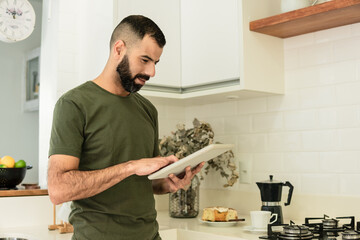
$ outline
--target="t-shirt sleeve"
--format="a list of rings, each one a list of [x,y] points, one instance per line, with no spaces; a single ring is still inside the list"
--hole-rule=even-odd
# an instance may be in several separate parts
[[[73,101],[62,98],[60,98],[56,104],[54,110],[53,117],[53,121],[50,142],[49,156],[56,154],[60,154],[69,155],[80,158],[81,156],[81,149],[84,139],[84,135],[83,131],[85,122],[84,117],[80,109]]]

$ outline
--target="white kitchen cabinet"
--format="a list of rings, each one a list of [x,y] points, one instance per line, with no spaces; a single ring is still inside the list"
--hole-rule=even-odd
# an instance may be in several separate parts
[[[237,0],[181,0],[181,55],[182,79],[181,83],[184,88],[201,85],[230,80],[239,79],[239,36]]]
[[[143,14],[153,19],[165,33],[167,40],[163,55],[159,64],[156,77],[145,86],[141,93],[151,98],[183,99],[207,102],[220,101],[229,98],[245,98],[284,93],[283,58],[283,40],[249,31],[249,21],[273,15],[280,12],[280,0],[225,0],[154,0],[150,1],[142,0],[123,0],[115,1],[117,12],[117,22],[129,14]]]
[[[153,20],[163,31],[167,42],[160,60],[156,67],[156,73],[155,77],[151,79],[147,85],[154,85],[158,86],[169,87],[168,90],[172,88],[179,89],[181,85],[181,78],[180,39],[180,15],[179,8],[180,4],[179,0],[150,0],[152,1],[144,0],[122,0],[120,1],[114,0],[115,16],[115,26],[125,17],[129,15],[143,15]]]

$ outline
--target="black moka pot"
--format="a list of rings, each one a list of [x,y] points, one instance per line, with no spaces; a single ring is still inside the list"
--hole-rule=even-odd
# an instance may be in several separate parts
[[[262,205],[261,210],[266,211],[270,211],[273,213],[279,214],[278,215],[277,221],[273,225],[279,224],[283,224],[283,218],[281,205],[280,205],[282,193],[282,187],[285,186],[289,187],[288,197],[285,206],[290,205],[291,200],[294,186],[290,182],[286,181],[285,183],[279,181],[273,180],[273,175],[270,175],[270,179],[265,181],[260,182],[256,182],[256,183],[260,190],[261,194]]]

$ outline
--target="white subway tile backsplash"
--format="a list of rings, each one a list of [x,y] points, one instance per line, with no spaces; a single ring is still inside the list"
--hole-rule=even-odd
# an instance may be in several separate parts
[[[320,85],[331,84],[356,81],[356,61],[352,60],[349,61],[339,62],[337,62],[332,64],[324,65],[320,66],[319,69],[318,78],[319,76],[319,81],[318,81]]]
[[[281,153],[256,153],[258,154],[253,154],[253,171],[258,172],[264,172],[269,171],[275,173],[281,172],[284,170],[283,165],[283,157]]]
[[[334,61],[344,61],[352,59],[359,59],[360,57],[360,43],[359,45],[360,40],[360,36],[357,36],[353,37],[333,42],[334,48]]]
[[[267,110],[267,103],[266,98],[253,98],[255,99],[251,99],[241,100],[237,101],[238,106],[237,109],[239,115],[244,114],[257,113],[266,112]]]
[[[359,127],[359,115],[358,106],[354,105],[350,106],[340,107],[336,109],[337,113],[337,127]]]
[[[355,196],[359,196],[360,194],[360,189],[358,186],[358,185],[360,181],[360,175],[359,173],[357,174],[343,174],[339,176],[340,180],[340,194],[342,195]]]
[[[303,148],[304,151],[331,151],[337,148],[337,131],[335,130],[322,130],[318,131],[306,131],[302,132],[302,136]]]
[[[305,46],[312,45],[315,43],[315,38],[314,33],[308,33],[310,34],[305,34],[294,37],[292,37],[284,39],[284,48],[285,50],[292,49],[298,49]]]
[[[354,127],[359,126],[359,110],[358,106],[354,105],[350,106],[320,109],[319,112],[319,127],[322,128],[333,128],[338,127],[336,128],[345,127]]]
[[[280,96],[274,96],[268,97],[267,101],[268,103],[268,111],[270,112],[281,111],[298,109],[299,107],[299,95],[298,91],[294,90],[296,91],[287,90],[287,94]]]
[[[282,113],[276,112],[271,112],[273,113],[255,114],[253,117],[253,131],[256,132],[265,132],[263,131],[269,132],[282,130],[284,125],[283,122],[283,117]]]
[[[201,118],[208,117],[212,115],[211,113],[213,113],[210,108],[210,105],[191,105],[186,107],[185,112],[186,119],[190,119],[192,123],[192,121],[195,117],[197,118]]]
[[[248,133],[251,132],[252,128],[251,116],[247,115],[239,115],[241,116],[229,117],[225,117],[224,120],[224,129],[225,133],[232,134],[244,133]]]
[[[284,171],[288,173],[312,173],[319,172],[320,168],[319,153],[315,152],[292,152],[290,153],[284,153]]]
[[[341,129],[338,130],[338,133],[339,149],[346,150],[360,150],[360,127],[357,128]]]
[[[167,109],[165,109],[166,117],[168,118],[177,119],[181,119],[185,120],[185,107],[183,106],[177,106],[171,105],[173,106],[168,105],[164,107]]]
[[[343,84],[336,86],[336,92],[337,104],[339,105],[358,104],[360,103],[360,93],[359,95],[360,89],[360,82],[355,82],[353,83]]]
[[[287,89],[293,90],[298,89],[319,86],[319,76],[318,67],[307,67],[305,68],[300,68],[287,71],[286,71],[285,75],[285,79],[287,83]]]
[[[270,133],[268,136],[268,151],[271,152],[283,152],[296,151],[300,151],[303,149],[302,144],[301,132],[285,132],[283,133]]]
[[[223,102],[219,103],[211,104],[211,109],[216,109],[216,112],[213,113],[212,116],[224,117],[225,116],[236,116],[237,114],[237,101],[226,101],[228,102]]]
[[[327,64],[332,62],[333,60],[333,45],[330,41],[329,43],[324,43],[316,44],[302,48],[299,51],[299,66],[304,67],[308,66],[312,66],[322,64]]]
[[[347,26],[338,27],[320,31],[318,31],[314,33],[315,41],[317,43],[328,42],[340,39],[349,38],[351,35],[351,25],[347,25]]]
[[[319,120],[319,128],[333,128],[337,126],[337,112],[336,108],[325,108],[323,109],[319,109],[319,114],[318,112]]]
[[[319,65],[303,68],[294,69],[286,71],[285,77],[287,84],[287,89],[298,89],[303,88],[314,87],[318,86],[322,87],[326,85],[339,83],[346,82],[350,82],[357,81],[357,71],[358,65],[356,60],[348,60],[350,61],[338,62],[329,64]]]
[[[306,194],[321,195],[325,194],[326,195],[331,195],[338,194],[339,192],[340,185],[339,180],[340,179],[338,175],[316,173],[318,174],[303,174],[301,178],[301,192]]]
[[[300,90],[299,94],[300,102],[300,107],[303,108],[310,108],[325,107],[335,105],[336,101],[337,94],[336,88],[333,86],[321,86],[323,87],[309,88]]]
[[[360,23],[357,23],[350,25],[351,29],[352,36],[360,36]]]
[[[327,173],[360,173],[360,151],[344,151],[334,152],[328,151],[330,152],[322,152],[319,156],[321,164],[321,171]]]
[[[302,111],[293,111],[285,112],[284,115],[284,125],[286,130],[295,130],[310,129],[314,129],[318,127],[319,125],[318,115],[316,110],[304,110]]]
[[[261,152],[265,152],[266,148],[266,134],[239,134],[238,137],[238,143],[239,151],[243,152],[244,153]]]

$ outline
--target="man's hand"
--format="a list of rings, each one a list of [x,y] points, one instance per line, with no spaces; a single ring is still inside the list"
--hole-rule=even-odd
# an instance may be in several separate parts
[[[170,156],[166,157],[144,158],[139,160],[131,161],[131,164],[134,169],[134,173],[139,176],[149,175],[150,174],[166,166],[179,160],[178,158],[173,155]]]
[[[204,166],[205,162],[201,162],[196,168],[192,169],[191,169],[189,165],[185,170],[185,173],[183,177],[179,176],[175,176],[174,174],[169,174],[168,178],[153,180],[153,189],[155,194],[162,194],[172,192],[172,193],[178,191],[179,189],[183,189],[190,185],[193,178],[202,168]]]

